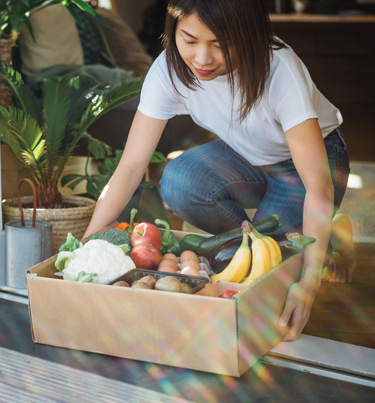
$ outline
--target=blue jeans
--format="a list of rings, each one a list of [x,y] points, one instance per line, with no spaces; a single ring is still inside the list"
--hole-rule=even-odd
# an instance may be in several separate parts
[[[167,205],[180,217],[189,223],[209,233],[217,234],[240,226],[243,221],[249,219],[244,209],[257,208],[253,221],[276,213],[280,217],[282,225],[278,232],[302,232],[303,207],[306,191],[292,160],[290,159],[274,164],[262,166],[253,166],[221,140],[215,141],[190,149],[172,161],[166,166],[160,183],[162,196]],[[335,212],[339,207],[346,189],[349,172],[349,162],[346,147],[341,129],[337,128],[324,139],[327,152],[331,175],[335,190],[334,195]]]

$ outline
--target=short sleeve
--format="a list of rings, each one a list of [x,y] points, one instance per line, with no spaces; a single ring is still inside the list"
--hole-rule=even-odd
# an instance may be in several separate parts
[[[316,95],[316,88],[310,77],[308,70],[294,52],[289,48],[286,49],[278,50],[274,51],[274,57],[269,82],[268,95],[272,110],[276,119],[281,125],[284,132],[310,118],[319,118],[314,106],[314,98]]]
[[[157,119],[169,119],[175,116],[175,115],[188,114],[179,94],[174,88],[171,82],[168,72],[164,52],[155,60],[146,76],[142,89],[138,109],[146,116]]]

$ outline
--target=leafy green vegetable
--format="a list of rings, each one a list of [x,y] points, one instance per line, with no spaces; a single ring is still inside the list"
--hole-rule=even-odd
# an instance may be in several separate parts
[[[75,253],[73,250],[72,252],[68,251],[63,251],[58,254],[57,259],[55,262],[55,266],[60,272],[65,268],[65,264],[66,264],[68,260],[74,259],[75,255]]]
[[[59,251],[59,252],[66,251],[72,252],[77,249],[81,247],[83,245],[70,233],[68,233],[67,238],[65,243],[60,246]]]
[[[114,228],[110,229],[110,230],[93,234],[90,236],[90,240],[98,239],[105,240],[115,245],[119,246],[123,249],[126,254],[129,254],[130,250],[132,249],[131,240],[130,234],[126,231],[120,230]],[[128,249],[126,252],[124,246],[127,244]]]
[[[95,276],[96,277],[99,275],[96,273],[87,273],[83,271],[82,271],[80,272],[79,272],[75,280],[77,282],[85,282],[92,283]]]
[[[129,245],[127,244],[123,244],[125,245],[119,245],[122,249],[126,255],[129,255],[130,249]]]

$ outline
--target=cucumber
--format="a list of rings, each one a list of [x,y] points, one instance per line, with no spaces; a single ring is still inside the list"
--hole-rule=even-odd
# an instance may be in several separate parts
[[[243,235],[242,228],[240,227],[208,238],[204,238],[198,247],[198,252],[197,252],[199,256],[204,256],[208,258],[212,256],[219,247],[224,243],[230,240],[237,239],[242,239]],[[255,228],[261,233],[271,233],[275,231],[281,227],[281,222],[277,214],[274,214],[252,223]]]
[[[181,248],[182,251],[189,250],[198,253],[198,248],[200,243],[207,238],[198,235],[196,234],[188,234],[183,237],[180,242]]]
[[[241,227],[213,236],[207,238],[194,234],[189,234],[183,237],[181,241],[181,246],[182,250],[192,250],[200,256],[211,257],[222,244],[230,240],[238,238],[242,240],[242,228]],[[257,230],[262,233],[270,233],[281,227],[281,223],[277,213],[252,223]]]

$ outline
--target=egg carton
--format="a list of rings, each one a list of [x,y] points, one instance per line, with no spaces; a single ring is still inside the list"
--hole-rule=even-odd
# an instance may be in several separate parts
[[[200,264],[200,270],[199,272],[202,278],[203,277],[208,278],[209,282],[209,283],[205,284],[207,285],[211,284],[210,276],[215,274],[212,270],[210,266],[209,261],[204,257],[199,257],[200,261],[199,266]],[[176,272],[179,274],[182,272],[179,270]],[[180,263],[178,263],[179,268],[180,267]]]

